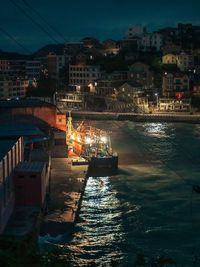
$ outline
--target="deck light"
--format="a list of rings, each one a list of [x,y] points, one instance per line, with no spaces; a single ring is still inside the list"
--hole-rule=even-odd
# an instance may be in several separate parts
[[[86,137],[85,141],[87,145],[88,144],[91,144],[92,142],[91,138],[90,137]]]
[[[102,136],[101,139],[102,142],[105,143],[107,142],[107,138],[104,136]]]

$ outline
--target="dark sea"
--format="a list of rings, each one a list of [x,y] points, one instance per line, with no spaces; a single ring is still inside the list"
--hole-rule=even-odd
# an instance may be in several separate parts
[[[111,259],[119,262],[121,266],[134,266],[135,259],[137,254],[143,254],[149,258],[161,256],[172,258],[177,262],[177,266],[200,266],[200,194],[192,191],[194,185],[200,185],[200,125],[196,124],[174,123],[140,123],[128,121],[93,121],[92,124],[102,129],[112,131],[111,136],[113,151],[119,154],[119,170],[117,175],[102,177],[89,177],[80,213],[80,217],[76,225],[74,235],[70,241],[61,236],[51,238],[50,236],[40,239],[41,246],[60,247],[64,252],[72,254],[72,261],[74,266],[84,266],[91,262],[95,262],[96,266],[110,266]]]

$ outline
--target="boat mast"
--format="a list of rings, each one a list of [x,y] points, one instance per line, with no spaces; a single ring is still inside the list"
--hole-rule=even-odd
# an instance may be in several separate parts
[[[72,131],[72,122],[71,111],[69,111],[69,114],[67,124],[67,133],[68,139],[71,139]]]

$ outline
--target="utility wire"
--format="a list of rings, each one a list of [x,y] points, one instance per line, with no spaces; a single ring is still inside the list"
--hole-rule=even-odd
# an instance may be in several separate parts
[[[12,0],[9,1],[16,7],[28,18],[36,25],[44,32],[49,36],[49,38],[58,44],[60,43],[55,39],[55,38],[50,35],[48,31],[47,31],[36,21],[29,15],[27,13],[24,9],[15,2]]]
[[[17,44],[27,52],[30,54],[32,54],[32,52],[28,49],[25,47],[19,42],[11,35],[0,26],[0,31],[2,32],[12,40],[17,43]]]
[[[28,3],[27,2],[26,0],[22,0],[26,6],[30,8],[38,17],[46,23],[49,27],[50,28],[56,33],[58,34],[56,35],[59,35],[64,42],[68,42],[67,41],[63,35],[53,26],[44,18],[41,14]]]

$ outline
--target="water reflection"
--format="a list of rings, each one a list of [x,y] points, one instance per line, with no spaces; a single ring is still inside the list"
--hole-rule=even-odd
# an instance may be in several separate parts
[[[70,245],[65,246],[67,250],[74,255],[76,264],[82,266],[92,261],[95,261],[97,265],[101,263],[111,261],[113,256],[118,259],[122,259],[123,255],[119,244],[124,241],[124,232],[122,228],[122,216],[121,205],[119,201],[116,197],[117,193],[111,185],[109,177],[90,177],[88,182],[80,215],[80,219],[76,226],[74,238]]]
[[[193,266],[192,257],[192,250],[200,248],[200,238],[199,227],[200,217],[199,206],[200,202],[199,195],[194,195],[191,201],[191,190],[193,184],[199,184],[200,166],[199,156],[200,146],[200,126],[191,124],[155,123],[115,122],[98,122],[98,127],[102,129],[104,124],[112,129],[112,142],[114,150],[118,151],[122,161],[118,175],[109,177],[90,177],[86,189],[80,214],[80,218],[75,228],[75,232],[72,241],[65,240],[63,236],[54,240],[49,237],[49,241],[62,247],[66,253],[72,253],[74,266],[83,266],[94,260],[96,266],[107,266],[111,259],[120,260],[123,267],[133,266],[136,253],[143,253],[149,257],[164,255],[175,259],[179,266]],[[191,206],[193,211],[191,216]]]

